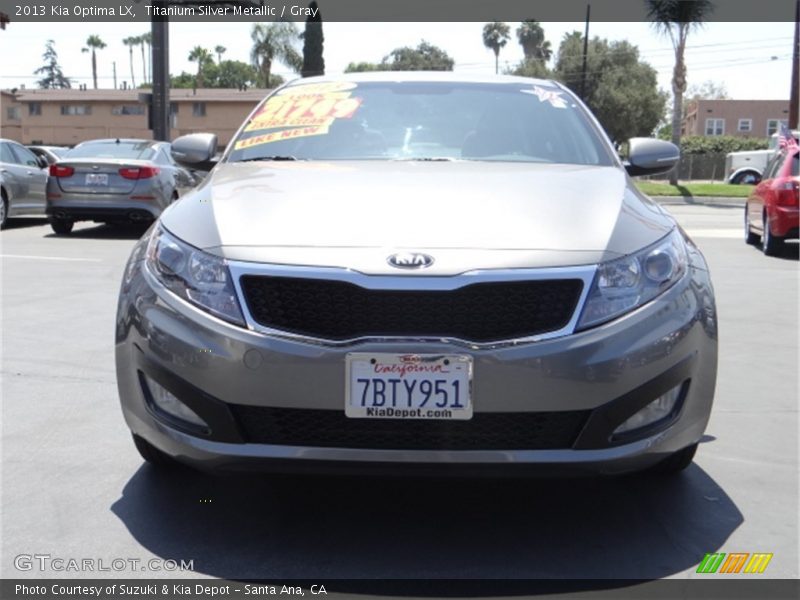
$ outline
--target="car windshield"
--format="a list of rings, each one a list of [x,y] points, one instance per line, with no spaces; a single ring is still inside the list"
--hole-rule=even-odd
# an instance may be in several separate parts
[[[69,150],[70,149],[64,148],[54,147],[50,147],[49,150],[51,152],[55,155],[59,157],[64,157]]]
[[[504,161],[604,165],[614,164],[611,153],[584,112],[568,92],[543,82],[506,83],[400,82],[358,82],[301,83],[284,88],[264,101],[233,143],[227,161],[364,159],[441,161],[456,160]]]
[[[94,142],[81,144],[70,150],[65,154],[65,158],[102,158],[125,159],[140,159],[147,160],[153,158],[154,152],[151,143],[145,142],[126,142],[104,141],[102,142]]]

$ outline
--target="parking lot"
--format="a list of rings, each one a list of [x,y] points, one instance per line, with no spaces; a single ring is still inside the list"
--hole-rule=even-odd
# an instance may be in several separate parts
[[[0,574],[3,578],[117,576],[131,577],[322,578],[689,578],[706,552],[767,552],[775,555],[762,577],[798,578],[798,246],[792,244],[781,258],[770,258],[742,242],[742,205],[720,203],[705,205],[674,204],[669,207],[705,253],[713,273],[720,320],[720,361],[714,412],[693,466],[673,480],[644,476],[609,479],[462,480],[283,477],[212,477],[186,470],[164,475],[141,463],[119,410],[114,373],[113,336],[117,293],[125,260],[141,230],[79,224],[71,236],[56,238],[43,220],[20,219],[0,234],[2,280],[2,552]],[[118,572],[84,573],[16,569],[14,558],[22,554],[48,554],[66,559],[166,559],[192,561],[193,571],[177,572],[139,567]]]

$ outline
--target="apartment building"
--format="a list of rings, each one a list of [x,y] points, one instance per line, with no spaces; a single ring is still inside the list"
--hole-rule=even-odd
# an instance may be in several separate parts
[[[789,124],[789,100],[693,100],[688,103],[686,114],[682,123],[682,135],[709,136],[726,135],[757,138],[768,138],[779,129],[779,123]]]
[[[134,89],[98,90],[84,89],[32,90],[21,89],[0,91],[0,137],[13,139],[25,144],[38,144],[71,146],[88,139],[124,137],[152,139],[152,133],[148,128],[147,106],[144,96],[150,90]],[[220,146],[227,144],[243,121],[268,91],[263,89],[174,89],[170,91],[172,139],[181,135],[199,132],[211,132],[218,134]]]

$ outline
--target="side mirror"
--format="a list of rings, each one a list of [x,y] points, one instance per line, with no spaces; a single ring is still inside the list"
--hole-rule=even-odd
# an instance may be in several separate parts
[[[680,150],[673,144],[663,140],[648,138],[630,138],[629,143],[629,156],[625,166],[627,171],[631,176],[650,175],[668,172],[676,165],[680,157]]]
[[[171,155],[174,160],[180,164],[190,169],[211,170],[216,162],[214,159],[217,149],[217,135],[208,133],[198,133],[179,137],[171,144]]]

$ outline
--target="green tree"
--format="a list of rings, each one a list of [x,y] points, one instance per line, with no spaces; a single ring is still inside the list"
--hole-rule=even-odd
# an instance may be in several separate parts
[[[58,63],[58,57],[54,47],[55,42],[51,39],[46,41],[46,49],[42,57],[45,62],[43,66],[33,72],[36,74],[44,76],[37,83],[41,89],[60,89],[71,88],[71,80],[63,75],[62,69]]]
[[[204,75],[207,87],[243,89],[256,86],[258,79],[258,73],[252,65],[241,61],[225,60],[218,64],[210,63],[206,65]],[[272,74],[273,83],[278,76]]]
[[[357,63],[350,62],[344,72],[393,71],[453,71],[454,61],[445,51],[438,47],[422,40],[416,48],[406,47],[397,48],[384,57],[380,63],[361,62]]]
[[[543,62],[537,59],[524,59],[512,69],[507,71],[507,73],[520,76],[543,79],[549,79],[553,77],[552,73]]]
[[[713,11],[713,3],[709,0],[692,0],[691,2],[678,0],[645,0],[648,18],[659,32],[668,36],[673,46],[675,58],[672,81],[673,106],[672,119],[672,142],[680,146],[683,96],[687,86],[687,71],[684,57],[687,39],[691,31],[701,26]],[[677,169],[670,171],[669,180],[672,185],[677,185]]]
[[[221,64],[222,62],[222,56],[227,50],[227,48],[221,45],[217,45],[214,50],[217,56],[217,64]]]
[[[268,24],[255,23],[250,34],[253,44],[251,51],[251,62],[258,72],[260,77],[260,82],[265,87],[270,87],[272,83],[271,73],[272,65],[275,60],[281,61],[295,71],[299,71],[302,67],[302,59],[295,46],[299,37],[295,25],[290,22],[277,22]]]
[[[137,38],[133,36],[123,38],[122,43],[129,48],[129,59],[130,63],[131,77],[132,87],[136,87],[134,70],[133,55],[133,47],[139,43]]]
[[[107,46],[98,35],[91,35],[87,38],[86,45],[87,46],[82,48],[82,53],[86,53],[91,52],[91,59],[94,89],[98,89],[97,78],[97,72],[96,51],[103,49]]]
[[[438,47],[422,40],[416,48],[406,47],[396,48],[383,59],[382,64],[386,66],[386,70],[399,71],[453,71],[454,61],[445,51]]]
[[[596,37],[588,44],[586,91],[584,100],[596,116],[612,140],[617,144],[622,144],[631,137],[650,136],[658,125],[663,114],[666,100],[665,94],[657,89],[657,70],[640,60],[638,48],[625,41],[610,41]],[[553,76],[574,91],[580,90],[582,76],[583,48],[583,37],[578,31],[565,35],[559,48]]]
[[[196,76],[197,75],[183,71],[178,75],[171,75],[170,80],[170,88],[177,89],[190,89],[194,87],[196,83]]]
[[[324,37],[322,27],[322,19],[318,9],[317,1],[313,0],[308,6],[315,13],[307,18],[305,28],[303,35],[303,65],[301,71],[302,77],[318,75],[323,75],[325,71],[325,64],[323,54]]]
[[[501,49],[506,45],[510,38],[510,28],[505,22],[493,22],[485,24],[482,35],[484,46],[492,50],[495,56],[496,70],[496,74],[499,73],[499,54]]]
[[[388,65],[383,63],[356,62],[350,62],[345,70],[345,73],[358,72],[385,71],[390,70]]]
[[[197,88],[204,88],[204,70],[208,64],[208,63],[213,61],[211,54],[208,50],[199,46],[195,46],[191,51],[188,57],[189,62],[197,62],[198,66],[195,78],[195,83]]]
[[[552,51],[550,42],[546,40],[544,31],[538,21],[534,20],[527,20],[522,22],[516,31],[517,39],[522,47],[526,61],[537,60],[545,63],[551,59]]]

